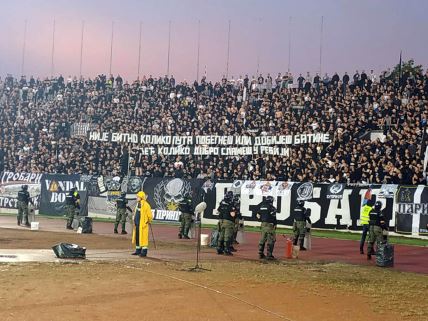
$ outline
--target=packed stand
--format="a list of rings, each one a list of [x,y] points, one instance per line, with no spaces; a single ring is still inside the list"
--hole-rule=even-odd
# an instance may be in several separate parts
[[[149,76],[131,83],[125,82],[120,76],[107,78],[104,74],[93,79],[59,78],[42,80],[22,77],[19,81],[9,76],[0,82],[0,149],[3,153],[3,170],[23,172],[75,173],[113,175],[123,174],[124,151],[131,147],[130,167],[134,175],[161,177],[166,176],[223,179],[278,180],[355,183],[359,182],[416,184],[425,183],[423,164],[425,140],[424,132],[427,124],[428,71],[423,74],[404,74],[399,83],[388,70],[380,75],[356,71],[352,78],[348,74],[319,77],[319,74],[294,77],[288,72],[284,75],[230,78],[212,84],[204,76],[199,83],[176,82],[173,76],[156,78]],[[332,144],[310,144],[291,146],[290,157],[258,155],[237,157],[233,156],[144,156],[140,151],[141,145],[89,141],[83,136],[70,135],[71,126],[78,123],[90,124],[92,130],[103,132],[122,132],[153,135],[282,135],[317,132],[330,134]],[[380,129],[386,136],[385,141],[371,141],[368,132]]]

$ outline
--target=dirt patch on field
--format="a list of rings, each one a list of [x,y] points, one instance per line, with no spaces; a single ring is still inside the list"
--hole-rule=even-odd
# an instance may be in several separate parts
[[[167,242],[157,242],[161,259],[144,259],[136,258],[117,261],[81,261],[61,263],[0,264],[0,320],[187,320],[285,320],[302,321],[321,320],[325,321],[346,320],[397,321],[406,320],[413,321],[428,320],[428,301],[423,299],[428,290],[428,276],[383,269],[334,263],[291,261],[280,261],[273,263],[223,258],[219,260],[203,260],[203,267],[212,270],[197,273],[186,271],[195,264],[188,257],[193,254],[193,243],[171,244]],[[94,249],[131,250],[130,236],[77,235],[73,233],[36,232],[1,229],[0,234],[0,248],[50,248],[54,243],[65,242],[75,243]]]

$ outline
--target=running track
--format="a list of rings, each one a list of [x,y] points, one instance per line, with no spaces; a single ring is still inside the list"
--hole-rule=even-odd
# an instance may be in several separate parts
[[[359,255],[359,245],[358,241],[329,239],[325,238],[312,238],[312,251],[300,252],[299,259],[304,260],[328,262],[339,262],[362,265],[370,265],[375,266],[374,256],[371,261],[366,261],[366,255]],[[428,247],[424,247],[400,245],[395,245],[395,252],[394,265],[393,269],[401,271],[428,274]],[[259,233],[253,232],[245,232],[245,243],[235,246],[238,250],[233,257],[218,256],[213,249],[204,247],[202,254],[202,259],[243,259],[258,260],[258,255],[257,251],[258,247]],[[171,226],[160,224],[153,224],[153,230],[156,240],[172,242],[170,241],[195,243],[195,239],[187,240],[178,240],[177,236],[178,230],[178,226]],[[57,219],[53,219],[39,218],[41,229],[46,231],[67,232],[74,233],[65,229],[65,220]],[[113,223],[94,222],[93,230],[95,234],[109,235],[113,236]],[[277,240],[274,251],[275,257],[279,259],[285,259],[285,250],[286,240],[282,235],[277,235]],[[16,228],[16,216],[0,216],[0,228]],[[211,230],[203,228],[202,233],[206,234],[210,234]],[[128,235],[119,237],[131,238],[129,233]],[[157,256],[155,251],[152,251],[153,257]],[[164,253],[162,257],[166,258],[168,256]]]

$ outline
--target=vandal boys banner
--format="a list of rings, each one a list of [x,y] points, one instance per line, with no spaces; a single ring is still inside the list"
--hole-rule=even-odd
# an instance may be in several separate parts
[[[73,187],[75,187],[79,193],[80,197],[80,208],[79,215],[84,216],[88,214],[88,205],[87,207],[88,199],[88,180],[82,181],[79,175],[44,174],[41,183],[41,194],[40,213],[45,215],[62,216],[66,214],[65,203],[66,196]]]
[[[27,185],[28,189],[31,199],[34,204],[36,209],[40,208],[39,207],[39,201],[40,195],[42,174],[27,173],[5,172],[0,173],[1,177],[0,184],[0,208],[17,209],[17,198],[18,192],[22,189],[22,185]]]

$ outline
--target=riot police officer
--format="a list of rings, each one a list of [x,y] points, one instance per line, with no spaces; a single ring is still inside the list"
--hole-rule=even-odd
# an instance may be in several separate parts
[[[234,244],[239,244],[239,242],[237,240],[237,236],[240,226],[240,222],[242,219],[242,215],[240,211],[240,198],[239,194],[235,194],[233,197],[233,203],[236,210],[236,214],[235,219],[233,241]]]
[[[261,202],[258,207],[256,214],[257,219],[261,222],[261,237],[259,242],[259,246],[258,250],[260,259],[265,258],[269,260],[274,260],[273,251],[276,240],[275,232],[277,224],[276,213],[276,209],[273,205],[274,198],[271,196],[267,196],[266,199]],[[265,245],[267,241],[267,256],[265,256],[264,251]]]
[[[28,217],[28,204],[30,203],[34,205],[33,201],[30,199],[30,195],[28,191],[28,185],[23,185],[18,193],[18,210],[17,225],[20,226],[22,222],[23,218],[25,222],[25,226],[30,227],[30,225]]]
[[[72,225],[76,211],[76,209],[80,209],[80,196],[76,188],[74,186],[67,195],[66,198],[66,207],[67,223],[66,228],[69,229],[73,229]]]
[[[369,238],[367,252],[367,259],[370,260],[372,255],[376,254],[373,249],[374,243],[378,244],[378,243],[382,242],[383,238],[383,229],[387,229],[386,228],[385,218],[381,209],[382,205],[380,201],[376,201],[374,208],[370,211],[369,216]]]
[[[117,228],[118,228],[119,223],[121,223],[122,229],[121,234],[127,234],[126,229],[126,221],[127,215],[126,210],[128,209],[132,213],[132,209],[128,206],[128,202],[126,198],[126,192],[122,192],[120,197],[116,200],[116,209],[117,207],[116,219],[114,227],[114,233],[117,234],[118,232]]]
[[[190,196],[186,196],[183,200],[179,205],[179,211],[181,212],[180,217],[180,225],[178,237],[179,237],[179,239],[185,238],[183,239],[189,239],[189,238],[188,234],[191,227],[192,221],[192,217],[194,213],[194,210],[192,204],[192,200]]]
[[[231,250],[233,238],[234,224],[236,214],[236,210],[233,204],[233,192],[228,191],[218,207],[219,217],[219,236],[217,250],[217,254],[233,255]]]
[[[306,227],[306,223],[307,221],[311,225],[311,221],[309,216],[309,212],[304,206],[305,202],[303,200],[299,200],[295,209],[294,210],[294,217],[293,228],[294,238],[293,245],[297,246],[299,241],[300,250],[306,250],[303,245]]]

